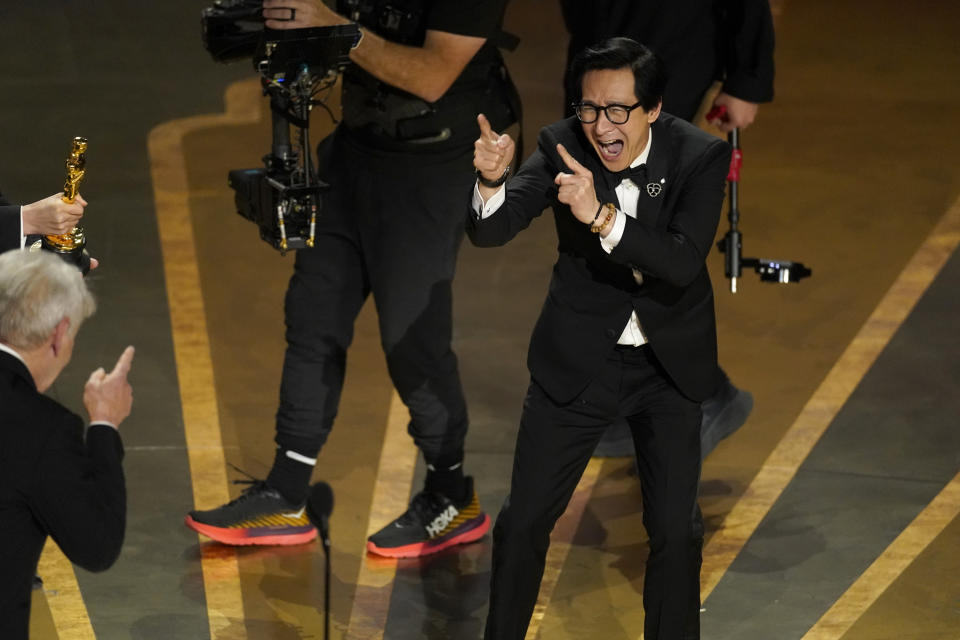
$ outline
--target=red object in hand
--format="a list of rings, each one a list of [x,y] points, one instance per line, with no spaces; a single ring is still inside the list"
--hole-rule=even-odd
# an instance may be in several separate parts
[[[726,106],[722,105],[714,105],[706,115],[706,120],[709,121],[722,118],[725,114],[727,110]]]
[[[734,145],[727,177],[727,182],[738,182],[743,158],[742,151],[734,138],[730,138]],[[726,106],[722,105],[715,105],[706,115],[707,122],[723,118],[727,110]]]

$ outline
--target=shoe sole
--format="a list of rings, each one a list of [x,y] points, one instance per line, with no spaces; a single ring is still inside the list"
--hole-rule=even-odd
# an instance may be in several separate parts
[[[217,527],[198,522],[188,515],[184,521],[187,526],[197,532],[220,543],[235,546],[249,546],[253,545],[272,546],[279,546],[303,544],[311,541],[317,537],[317,531],[315,527],[289,527],[295,531],[288,533],[280,533],[275,531],[265,532],[252,531],[247,529]]]
[[[380,547],[368,539],[367,546],[368,552],[381,556],[393,558],[411,558],[431,555],[453,546],[475,542],[484,536],[490,528],[490,517],[485,512],[482,516],[464,524],[469,525],[474,522],[477,523],[468,529],[448,538],[444,538],[442,541],[432,540],[396,547]]]

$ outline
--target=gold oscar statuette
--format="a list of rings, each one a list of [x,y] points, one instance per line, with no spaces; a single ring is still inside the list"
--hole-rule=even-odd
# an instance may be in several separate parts
[[[65,234],[44,236],[42,240],[42,248],[61,255],[65,259],[75,264],[85,273],[89,270],[90,261],[89,256],[84,250],[85,240],[83,228],[78,225]],[[73,140],[70,154],[66,161],[66,178],[63,189],[63,202],[73,203],[79,191],[79,186],[85,174],[85,156],[88,145],[87,138],[77,136]]]

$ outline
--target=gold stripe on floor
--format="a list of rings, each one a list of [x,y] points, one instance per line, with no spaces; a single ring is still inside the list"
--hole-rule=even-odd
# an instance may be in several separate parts
[[[38,575],[42,576],[46,600],[59,638],[63,640],[94,640],[95,636],[71,562],[67,559],[52,538],[48,538],[46,542],[38,564]]]
[[[960,513],[960,472],[888,547],[805,635],[802,640],[839,640],[850,628],[874,603],[883,593],[927,547]]]
[[[382,447],[368,520],[367,537],[388,524],[396,517],[399,505],[406,505],[410,499],[415,466],[417,459],[417,449],[407,433],[409,413],[395,390],[392,395],[387,424]],[[381,640],[384,635],[398,560],[370,556],[361,551],[361,565],[346,637],[356,640]]]
[[[527,640],[536,640],[544,617],[550,604],[554,590],[558,582],[585,509],[593,493],[604,459],[593,457],[589,462],[581,478],[564,514],[558,521],[552,533],[543,576],[537,601],[525,638]]]
[[[182,148],[183,137],[194,131],[211,127],[258,122],[260,115],[260,92],[256,85],[248,82],[234,84],[226,91],[226,113],[186,118],[161,124],[152,130],[147,138],[165,275],[184,424],[195,506],[199,508],[212,508],[230,500],[227,480],[206,318],[196,257],[195,243],[189,208],[189,188]],[[246,636],[243,604],[236,553],[232,548],[207,545],[203,549],[201,562],[211,638],[217,638],[229,628],[231,640],[243,640]]]
[[[849,397],[947,261],[960,241],[960,200],[956,200],[917,251],[818,388],[724,521],[723,528],[711,537],[705,549],[701,581],[701,598],[706,599],[796,473],[798,469]]]

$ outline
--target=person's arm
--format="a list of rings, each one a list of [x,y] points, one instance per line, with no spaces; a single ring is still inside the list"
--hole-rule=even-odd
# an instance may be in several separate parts
[[[723,18],[720,25],[723,46],[722,61],[724,78],[722,88],[712,106],[726,107],[724,115],[710,121],[727,133],[734,128],[746,128],[755,120],[760,104],[771,101],[774,95],[774,28],[768,0],[727,0],[724,4]]]
[[[3,197],[2,193],[0,193],[0,253],[7,250],[19,248],[21,236],[20,206],[12,204]]]
[[[428,102],[434,102],[443,96],[485,42],[486,38],[463,35],[427,29],[423,47],[408,46],[391,42],[361,26],[362,39],[350,54],[352,61],[383,82],[408,92]],[[352,22],[330,9],[319,0],[263,0],[265,26],[274,29],[287,29],[346,24]]]
[[[774,56],[775,34],[769,0],[727,0],[723,22],[721,26],[724,45],[723,60],[724,79],[723,91],[740,99],[757,103],[770,102],[774,95]]]
[[[36,468],[36,487],[32,503],[36,516],[70,561],[90,571],[102,571],[110,567],[119,556],[124,538],[126,517],[126,492],[122,466],[123,448],[118,432],[107,425],[94,425],[87,430],[85,441],[83,435],[83,424],[78,416],[69,414],[50,431],[51,437]]]
[[[83,215],[87,202],[78,194],[74,203],[64,202],[62,193],[58,193],[22,207],[22,232],[24,236],[37,234],[42,235],[58,235],[67,233],[78,224]]]
[[[120,356],[112,371],[108,375],[102,367],[91,373],[84,389],[83,401],[89,415],[91,423],[100,423],[109,425],[115,428],[129,415],[132,405],[132,389],[127,380],[127,376],[131,368],[135,351],[133,346],[128,346]]]
[[[503,190],[502,186],[496,187],[483,184],[484,180],[489,184],[503,180],[509,171],[511,162],[515,154],[515,143],[508,134],[500,134],[493,131],[489,122],[484,114],[479,114],[477,119],[480,130],[480,137],[474,142],[474,167],[478,174],[478,180],[476,186],[477,193],[485,203]]]
[[[123,448],[117,427],[129,415],[132,403],[132,391],[127,379],[134,353],[133,347],[127,347],[109,374],[101,368],[93,372],[85,386],[83,399],[92,423],[82,439],[82,424],[76,415],[61,413],[64,424],[52,429],[50,441],[38,465],[36,507],[46,529],[71,561],[91,571],[101,571],[110,567],[119,555],[124,537],[126,513],[126,492],[122,466]]]
[[[719,107],[723,107],[716,115],[708,120],[712,124],[718,127],[721,131],[728,133],[736,128],[746,129],[753,123],[759,110],[759,103],[739,99],[725,92],[721,91],[715,98],[711,107],[711,112]]]
[[[80,222],[87,202],[78,194],[75,203],[64,203],[62,195],[58,193],[33,203],[21,206],[12,204],[0,193],[0,251],[22,247],[26,236],[35,234],[42,235],[60,235],[68,232]]]
[[[556,171],[549,163],[542,149],[538,148],[505,185],[498,188],[485,187],[478,182],[473,188],[474,198],[467,211],[466,232],[474,246],[487,247],[503,245],[528,226],[535,217],[539,216],[549,203],[549,197]],[[509,136],[492,132],[485,118],[479,116],[481,135],[475,143],[474,167],[489,179],[502,176],[513,156],[514,145]],[[480,207],[490,199],[502,201],[494,210],[481,212]]]
[[[667,229],[660,230],[628,216],[621,239],[610,254],[611,258],[676,286],[687,286],[703,268],[715,236],[725,195],[725,181],[730,159],[730,147],[726,142],[718,139],[712,142],[698,158],[688,177],[674,187],[681,189]]]

